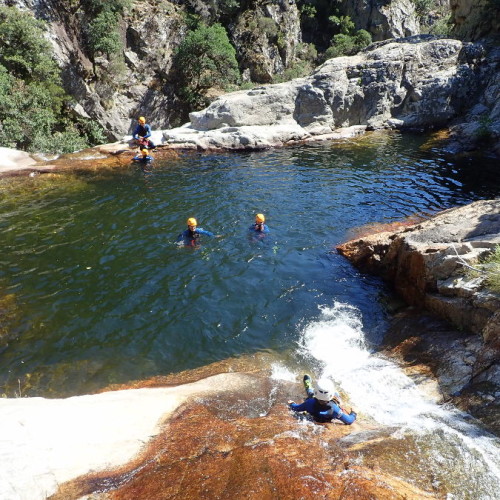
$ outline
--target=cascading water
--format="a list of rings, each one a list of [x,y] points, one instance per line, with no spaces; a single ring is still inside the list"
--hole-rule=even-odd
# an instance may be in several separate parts
[[[250,153],[180,156],[177,160],[156,158],[154,167],[146,172],[132,164],[109,170],[0,181],[0,394],[10,397],[63,397],[96,392],[112,385],[198,369],[224,360],[266,352],[282,362],[275,370],[277,379],[295,380],[304,368],[316,377],[324,373],[331,377],[359,413],[364,432],[354,430],[344,442],[365,465],[384,460],[384,469],[394,476],[407,478],[425,490],[455,498],[493,498],[499,489],[499,444],[465,415],[438,405],[394,363],[371,351],[380,341],[385,328],[384,287],[378,279],[362,275],[332,249],[358,230],[373,232],[378,226],[425,217],[447,208],[498,195],[500,188],[497,166],[487,159],[455,161],[425,146],[426,137],[394,133],[372,134],[353,142],[312,145]],[[223,236],[219,239],[204,238],[200,249],[180,248],[174,241],[192,215],[202,227]],[[263,242],[248,239],[248,227],[257,212],[265,213],[271,233]],[[259,413],[270,407],[277,393],[271,393],[269,402],[257,403]],[[291,368],[289,345],[297,345],[296,364]],[[307,431],[321,428],[308,423]]]
[[[341,441],[346,447],[365,441],[382,441],[391,447],[391,461],[407,465],[395,467],[393,472],[424,488],[447,491],[447,499],[498,499],[500,489],[500,440],[482,429],[469,415],[447,406],[436,404],[395,362],[369,350],[364,338],[362,317],[359,310],[351,305],[335,302],[332,307],[322,307],[319,318],[304,326],[297,348],[297,354],[317,377],[324,376],[332,379],[340,391],[348,397],[349,403],[363,420],[370,422],[370,431],[354,432]],[[276,365],[273,372],[273,379],[296,380],[296,375],[282,366]],[[370,460],[369,451],[360,455],[360,461]],[[385,464],[386,468],[390,469],[390,464]]]

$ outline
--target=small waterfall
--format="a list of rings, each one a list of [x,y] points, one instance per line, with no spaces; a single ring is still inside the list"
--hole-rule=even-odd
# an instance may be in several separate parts
[[[400,440],[404,445],[388,448],[390,454],[401,453],[401,457],[385,457],[393,461],[412,463],[413,469],[406,479],[445,493],[447,499],[498,499],[500,488],[500,440],[487,432],[474,422],[471,416],[453,408],[437,404],[414,383],[396,363],[370,351],[364,339],[362,318],[358,309],[348,304],[334,303],[333,307],[322,307],[319,319],[313,321],[304,327],[298,346],[298,353],[316,373],[316,377],[323,376],[331,378],[340,392],[344,394],[363,420],[373,422],[380,435],[392,440]],[[366,432],[355,432],[345,439],[345,444],[359,443],[368,438]],[[289,375],[284,368],[274,370],[273,377],[290,380]]]

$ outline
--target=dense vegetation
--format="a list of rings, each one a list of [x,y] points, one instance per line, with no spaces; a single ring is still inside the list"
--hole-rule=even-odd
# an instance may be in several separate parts
[[[71,114],[71,100],[61,86],[60,71],[52,55],[52,47],[44,36],[45,27],[43,22],[35,19],[28,13],[20,11],[13,7],[0,7],[0,145],[35,152],[70,152],[104,140],[100,127],[90,120],[78,119]]]
[[[219,23],[209,26],[201,24],[188,33],[177,49],[175,56],[174,65],[178,68],[179,82],[178,92],[192,108],[202,107],[207,104],[205,97],[206,91],[213,86],[223,88],[230,84],[239,84],[240,77],[235,49],[230,43],[226,31]]]
[[[328,58],[354,54],[371,43],[371,34],[362,29],[357,29],[352,19],[341,12],[342,2],[327,0],[295,0],[299,11],[303,43],[297,45],[292,53],[284,54],[288,33],[268,14],[266,6],[276,0],[189,0],[171,3],[165,0],[144,3],[144,10],[163,5],[170,12],[181,13],[180,22],[183,39],[174,51],[175,60],[171,72],[159,75],[155,85],[169,87],[178,117],[186,118],[188,111],[207,106],[211,90],[218,92],[232,90],[238,86],[285,81],[305,75]],[[79,118],[72,111],[71,98],[63,91],[59,68],[52,56],[52,48],[45,35],[45,24],[26,12],[22,12],[13,7],[0,7],[0,145],[29,151],[68,152],[106,140],[97,122]],[[142,9],[131,0],[60,0],[61,7],[71,20],[71,27],[93,68],[84,78],[92,84],[103,109],[114,107],[116,93],[121,93],[127,85],[128,70],[124,58],[126,38],[124,18],[132,19],[131,12],[138,16]],[[248,53],[252,64],[263,55],[254,49],[263,45],[281,54],[285,66],[278,70],[254,71],[250,78],[241,76],[245,66],[242,60]],[[446,17],[439,18],[439,28],[434,25],[439,4],[436,0],[413,0],[422,25],[429,32],[444,32],[448,29]],[[237,25],[244,35],[236,42],[233,35]]]
[[[80,3],[88,18],[91,20],[86,27],[85,34],[91,57],[94,58],[100,54],[104,54],[109,58],[120,53],[123,48],[121,42],[118,27],[125,10],[131,6],[131,0],[88,0]]]

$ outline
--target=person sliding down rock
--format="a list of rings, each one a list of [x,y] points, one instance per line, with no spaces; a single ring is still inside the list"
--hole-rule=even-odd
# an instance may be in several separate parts
[[[303,403],[297,404],[292,400],[288,401],[289,408],[296,412],[307,412],[319,423],[331,422],[332,420],[337,419],[347,425],[351,424],[356,420],[357,414],[352,410],[348,413],[340,407],[340,396],[335,392],[333,384],[329,379],[323,378],[319,379],[315,390],[313,387],[311,378],[307,373],[304,377],[304,385],[306,390],[307,398]]]

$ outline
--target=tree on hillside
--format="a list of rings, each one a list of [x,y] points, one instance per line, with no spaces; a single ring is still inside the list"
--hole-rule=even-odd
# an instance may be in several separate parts
[[[104,138],[102,132],[93,122],[71,119],[68,114],[66,105],[70,99],[61,86],[60,70],[52,55],[52,46],[45,36],[45,24],[26,12],[21,12],[17,8],[0,6],[0,146],[15,148],[35,152],[69,152],[88,146],[88,141],[103,142]]]
[[[355,25],[349,16],[331,16],[329,19],[331,23],[337,27],[341,32],[335,35],[334,35],[331,41],[331,46],[326,50],[324,55],[325,59],[346,55],[352,55],[358,52],[362,49],[370,44],[372,40],[371,34],[364,29],[356,30]]]
[[[206,105],[206,91],[212,87],[224,88],[228,85],[238,83],[240,78],[235,49],[230,43],[225,29],[219,24],[208,26],[202,24],[194,30],[189,32],[176,51],[174,65],[177,69],[180,82],[180,93],[185,101],[193,107],[202,107]]]
[[[43,22],[36,19],[27,13],[23,13],[12,7],[0,7],[0,63],[15,77],[27,81],[35,81],[59,83],[59,69],[52,56],[52,48],[49,42],[44,38],[45,26]]]

